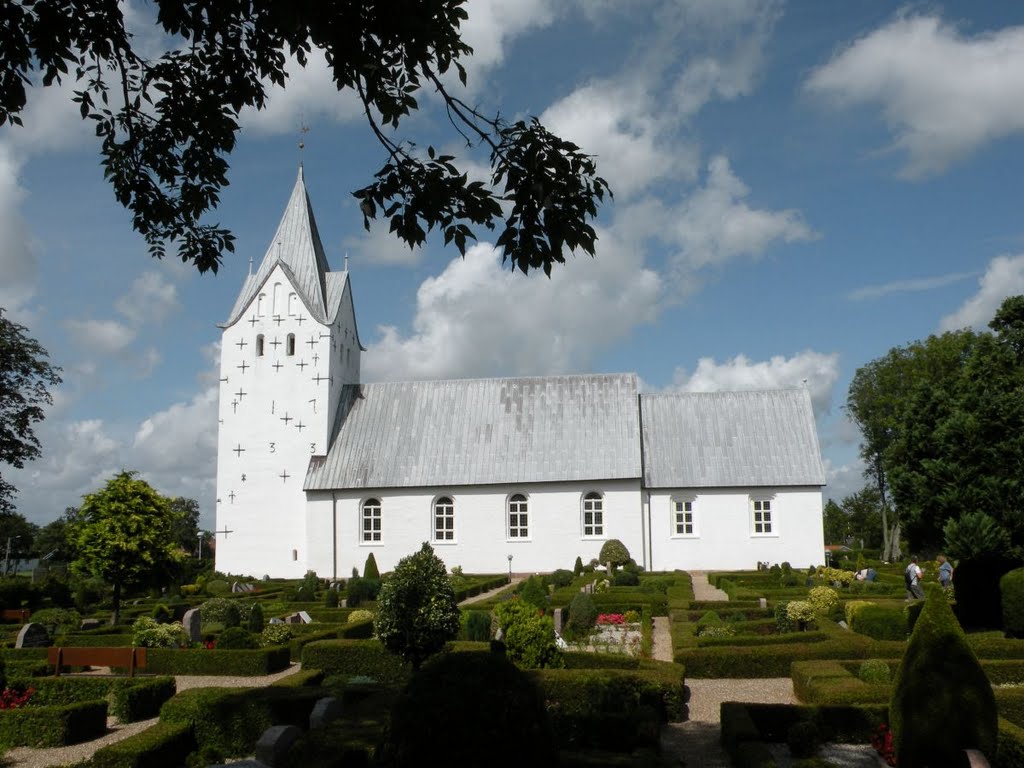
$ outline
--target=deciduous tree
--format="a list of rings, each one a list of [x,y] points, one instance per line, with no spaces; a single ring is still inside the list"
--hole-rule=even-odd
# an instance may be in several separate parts
[[[106,483],[103,489],[85,496],[78,518],[72,526],[71,537],[78,554],[72,566],[76,572],[101,578],[113,587],[113,623],[118,623],[122,592],[125,587],[144,583],[163,574],[181,555],[173,535],[176,517],[169,501],[144,481],[135,477],[135,472],[123,471]]]
[[[370,184],[356,192],[366,226],[379,215],[389,220],[390,230],[411,246],[422,243],[428,231],[437,229],[463,253],[475,227],[502,228],[496,242],[513,268],[551,270],[568,249],[594,254],[596,235],[590,221],[609,190],[590,157],[531,118],[512,122],[485,115],[452,93],[453,73],[466,85],[463,61],[473,51],[460,37],[461,25],[468,17],[465,0],[363,0],[359,3],[259,0],[153,0],[157,26],[167,37],[166,53],[147,60],[125,24],[125,4],[103,0],[12,0],[4,4],[0,40],[0,123],[20,124],[31,92],[71,79],[82,118],[92,122],[101,145],[103,172],[154,256],[162,257],[173,242],[181,259],[203,271],[216,269],[235,242],[229,230],[204,222],[228,182],[228,156],[235,147],[241,111],[266,107],[268,86],[286,87],[289,57],[303,67],[314,50],[323,54],[339,92],[350,91],[361,101],[369,129],[382,146],[386,162]],[[455,134],[468,148],[481,147],[490,157],[489,181],[472,181],[452,157],[397,137],[400,122],[419,108],[418,96],[425,87],[438,95]]]
[[[407,660],[417,670],[425,660],[442,649],[446,643],[457,636],[460,628],[460,611],[444,563],[438,558],[429,544],[425,542],[417,553],[403,558],[383,583],[377,599],[377,611],[374,624],[375,632],[385,648]]]
[[[48,353],[28,332],[27,328],[11,321],[3,316],[4,309],[0,307],[0,467],[5,464],[21,469],[27,461],[37,458],[41,451],[39,442],[34,432],[34,426],[44,418],[44,407],[53,402],[48,388],[61,384],[60,369],[48,363]],[[0,474],[0,512],[12,512],[14,508],[12,499],[17,489]]]

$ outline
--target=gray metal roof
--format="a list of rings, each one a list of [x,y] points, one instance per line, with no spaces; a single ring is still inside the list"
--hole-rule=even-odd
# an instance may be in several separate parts
[[[235,323],[269,277],[274,268],[280,263],[284,266],[301,299],[314,319],[323,324],[330,323],[338,305],[329,303],[327,284],[328,265],[304,183],[303,171],[300,165],[298,176],[290,198],[276,232],[256,274],[248,276],[225,327]]]
[[[695,488],[708,487],[825,485],[825,479],[809,392],[803,388],[787,390],[640,395],[644,456],[644,485],[650,488]]]
[[[313,457],[303,486],[308,490],[379,488],[641,478],[636,376],[631,373],[550,377],[475,379],[349,385],[342,394],[337,433],[327,457]]]

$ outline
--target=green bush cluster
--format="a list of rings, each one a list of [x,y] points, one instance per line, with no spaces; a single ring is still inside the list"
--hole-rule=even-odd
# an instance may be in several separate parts
[[[218,624],[226,628],[238,626],[241,624],[241,616],[238,601],[222,597],[215,597],[207,600],[199,606],[200,615],[202,624]]]
[[[245,628],[239,626],[237,627],[230,627],[226,629],[218,635],[216,643],[217,650],[234,650],[255,649],[261,646],[259,636],[255,635]]]
[[[814,613],[820,616],[827,616],[839,603],[839,594],[833,589],[826,586],[818,586],[810,589],[808,596],[808,601],[813,607]]]
[[[144,616],[137,618],[132,627],[131,644],[136,647],[159,648],[182,648],[189,644],[188,634],[180,622],[160,623],[152,618]]]
[[[100,748],[94,753],[89,762],[90,768],[160,768],[164,766],[177,766],[184,765],[187,756],[196,751],[198,747],[193,729],[190,723],[172,723],[158,722],[152,727],[114,743]]]
[[[564,625],[564,632],[569,639],[587,638],[595,626],[599,611],[593,597],[587,593],[581,592],[574,595],[568,609],[568,617]]]
[[[362,675],[383,683],[404,682],[410,674],[411,666],[389,652],[376,640],[347,640],[337,639],[310,642],[302,648],[301,657],[302,667],[323,670],[326,675],[348,677]]]
[[[1024,637],[1024,567],[1008,571],[1000,580],[1003,628],[1008,636],[1018,638]]]
[[[850,628],[857,633],[879,640],[901,641],[906,639],[908,632],[906,615],[902,607],[865,603],[853,613]]]
[[[32,612],[30,621],[41,625],[45,628],[50,638],[51,642],[77,631],[81,625],[81,616],[77,610],[64,608],[46,608]]]
[[[479,610],[463,610],[461,618],[461,624],[460,639],[471,641],[488,641],[491,636],[491,630],[492,618],[490,612]]]
[[[886,661],[878,659],[867,659],[862,662],[858,671],[858,678],[866,683],[875,684],[888,684],[891,679],[891,673],[889,665]]]
[[[534,606],[521,599],[513,599],[498,604],[493,612],[504,634],[503,640],[508,658],[518,666],[528,669],[544,667],[562,667],[561,653],[555,643],[554,626],[551,618],[540,614]]]
[[[249,650],[224,651],[201,649],[150,649],[147,655],[147,670],[156,674],[181,675],[231,675],[253,677],[272,674],[288,667],[290,660],[290,652],[288,648],[278,646]]]
[[[94,700],[62,705],[29,707],[0,711],[0,744],[7,746],[24,746],[38,748],[57,747],[97,739],[106,732],[108,709],[107,700]]]

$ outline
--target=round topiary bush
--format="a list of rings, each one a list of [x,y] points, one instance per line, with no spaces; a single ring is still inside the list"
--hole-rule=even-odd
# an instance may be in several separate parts
[[[392,709],[385,751],[395,768],[429,765],[485,765],[489,768],[521,768],[525,765],[552,765],[557,763],[557,748],[547,717],[543,696],[526,675],[504,656],[494,653],[449,653],[434,657],[417,672],[398,696]]]
[[[867,659],[861,663],[858,673],[858,678],[865,683],[876,684],[886,684],[890,682],[891,678],[891,673],[888,663],[880,659]]]
[[[548,578],[549,583],[553,585],[557,588],[562,588],[570,585],[574,578],[574,572],[564,569],[557,569],[551,573]],[[580,571],[582,571],[582,563],[580,563]]]
[[[564,627],[568,636],[572,638],[579,638],[588,636],[595,626],[599,611],[591,595],[583,592],[575,594],[569,606],[569,615]]]
[[[219,624],[226,628],[240,626],[240,614],[238,605],[235,601],[227,598],[214,597],[201,604],[199,608],[202,624]]]
[[[610,564],[612,568],[616,568],[626,564],[630,559],[630,555],[626,546],[619,539],[608,539],[602,546],[599,554],[598,559],[601,564]]]
[[[1008,636],[1017,638],[1024,637],[1024,568],[1018,568],[1005,573],[1000,580],[1003,627],[1004,631]]]
[[[260,647],[260,642],[258,638],[246,629],[239,627],[231,627],[221,632],[216,641],[216,649],[223,650],[254,649]]]

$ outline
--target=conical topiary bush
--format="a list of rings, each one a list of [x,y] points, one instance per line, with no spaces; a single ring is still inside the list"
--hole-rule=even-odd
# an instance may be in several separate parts
[[[927,600],[915,626],[895,679],[889,713],[899,768],[951,768],[967,764],[964,749],[978,749],[992,762],[995,757],[997,730],[997,710],[991,686],[938,584],[926,584]]]

